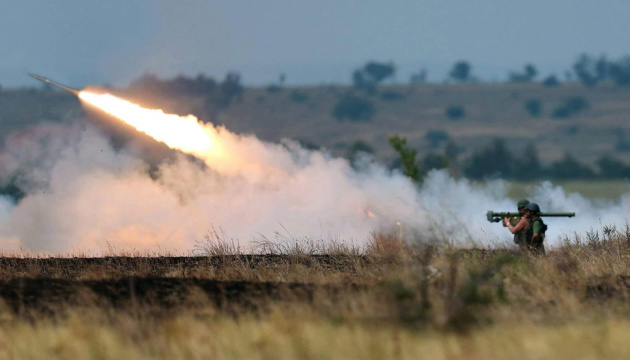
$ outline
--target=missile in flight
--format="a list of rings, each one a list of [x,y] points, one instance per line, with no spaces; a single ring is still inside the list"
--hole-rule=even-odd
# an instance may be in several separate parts
[[[28,73],[29,76],[34,78],[42,82],[58,88],[65,91],[77,96],[78,96],[79,92],[80,91],[53,81],[44,77],[32,73]]]

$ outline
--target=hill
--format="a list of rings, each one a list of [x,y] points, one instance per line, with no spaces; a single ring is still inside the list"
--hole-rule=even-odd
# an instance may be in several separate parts
[[[409,144],[421,154],[443,151],[446,142],[439,139],[449,138],[459,146],[461,160],[496,138],[505,139],[509,149],[520,154],[528,143],[536,144],[542,162],[548,163],[562,158],[567,151],[589,165],[604,154],[612,154],[628,163],[629,146],[624,134],[630,111],[630,89],[605,84],[594,88],[586,88],[579,84],[567,84],[556,87],[545,87],[536,83],[518,84],[460,84],[381,85],[375,95],[367,95],[344,86],[327,85],[308,87],[291,87],[245,88],[239,99],[226,106],[209,106],[211,95],[197,96],[152,93],[150,89],[118,89],[114,91],[142,104],[181,114],[193,113],[204,121],[225,125],[229,130],[239,133],[251,133],[267,141],[278,141],[283,138],[297,139],[307,146],[324,147],[337,156],[344,156],[355,141],[361,141],[373,148],[375,156],[379,161],[390,162],[395,156],[387,141],[389,135],[398,134],[407,137]],[[81,117],[80,103],[70,95],[50,90],[20,89],[5,89],[0,94],[0,130],[4,139],[8,134],[38,123],[72,122]],[[335,104],[350,92],[371,103],[376,111],[369,119],[356,121],[338,120],[332,115]],[[431,131],[434,136],[433,140],[426,137]]]

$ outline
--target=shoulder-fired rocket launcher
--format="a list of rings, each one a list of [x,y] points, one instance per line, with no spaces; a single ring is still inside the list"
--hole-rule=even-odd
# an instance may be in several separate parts
[[[487,211],[487,220],[490,222],[500,222],[503,218],[507,217],[522,216],[517,212],[501,212]],[[574,217],[576,212],[558,212],[556,213],[540,213],[539,216],[544,217]]]

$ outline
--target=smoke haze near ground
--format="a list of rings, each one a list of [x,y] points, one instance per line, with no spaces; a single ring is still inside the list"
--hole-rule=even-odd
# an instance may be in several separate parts
[[[403,175],[367,160],[354,168],[344,159],[333,158],[319,151],[305,150],[292,141],[276,144],[262,142],[253,135],[236,135],[223,128],[211,128],[227,151],[234,152],[235,167],[228,162],[205,165],[184,155],[175,156],[152,171],[142,159],[123,149],[115,152],[103,134],[91,127],[35,127],[20,135],[21,141],[8,139],[0,156],[0,182],[13,178],[27,195],[16,205],[8,197],[0,197],[0,247],[4,250],[24,250],[51,253],[85,252],[98,255],[111,249],[129,251],[171,251],[188,254],[210,231],[217,231],[238,242],[245,251],[254,241],[310,238],[319,241],[346,241],[358,245],[366,244],[375,232],[402,235],[409,239],[436,239],[462,245],[511,242],[511,235],[499,224],[489,224],[485,218],[486,210],[514,211],[514,199],[506,198],[507,185],[499,180],[482,185],[454,179],[443,171],[432,171],[419,190]],[[626,195],[617,203],[595,203],[576,194],[565,194],[561,188],[543,182],[530,197],[545,211],[575,211],[579,216],[574,219],[550,219],[547,243],[554,244],[565,234],[579,233],[611,223],[623,225],[630,206],[630,195]]]

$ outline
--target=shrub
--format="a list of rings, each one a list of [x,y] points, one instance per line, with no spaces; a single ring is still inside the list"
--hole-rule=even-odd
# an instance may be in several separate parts
[[[352,122],[369,121],[376,111],[375,107],[372,102],[368,100],[350,93],[347,93],[341,97],[335,105],[332,112],[332,116],[339,121],[347,120]]]
[[[573,97],[566,99],[564,103],[555,109],[551,115],[555,118],[567,118],[572,116],[584,110],[589,108],[588,102],[582,97]]]
[[[452,106],[448,106],[445,110],[445,116],[452,120],[457,120],[462,118],[465,117],[465,110],[463,106],[450,105]]]
[[[353,85],[356,89],[364,91],[368,94],[372,95],[376,93],[377,85],[388,78],[394,76],[396,68],[393,63],[382,63],[371,61],[361,68],[354,71],[353,74]]]
[[[524,106],[526,111],[528,112],[531,117],[540,117],[540,116],[542,112],[542,104],[540,100],[536,99],[530,99],[526,101]]]
[[[474,151],[470,158],[468,159],[467,164],[464,169],[465,175],[472,179],[496,178],[497,177],[508,178],[512,176],[514,168],[514,156],[511,151],[507,148],[505,140],[496,138],[492,143],[481,149]]]
[[[428,131],[424,137],[430,144],[432,148],[434,148],[440,145],[441,143],[450,139],[450,137],[447,132],[439,130],[430,130],[432,131]]]
[[[467,82],[471,80],[471,72],[472,66],[466,61],[457,61],[453,66],[449,73],[450,78],[457,82]]]
[[[615,158],[608,154],[599,158],[596,163],[599,169],[599,175],[606,179],[619,179],[630,178],[630,167],[618,159]]]
[[[551,75],[549,76],[543,80],[542,85],[546,87],[556,87],[560,85],[560,83],[556,76],[555,75]]]
[[[350,145],[346,151],[346,158],[352,161],[356,159],[356,158],[359,153],[374,154],[374,148],[365,142],[360,140],[357,141],[356,141],[351,145]]]
[[[559,179],[589,179],[594,177],[594,173],[591,168],[581,163],[574,157],[571,154],[567,153],[562,160],[553,163],[549,169],[549,173],[552,178]]]
[[[419,165],[416,159],[417,153],[415,149],[410,148],[407,144],[407,139],[398,135],[394,135],[389,138],[389,142],[393,149],[399,154],[403,172],[408,177],[416,182],[420,183],[422,182],[422,178],[419,171]]]

